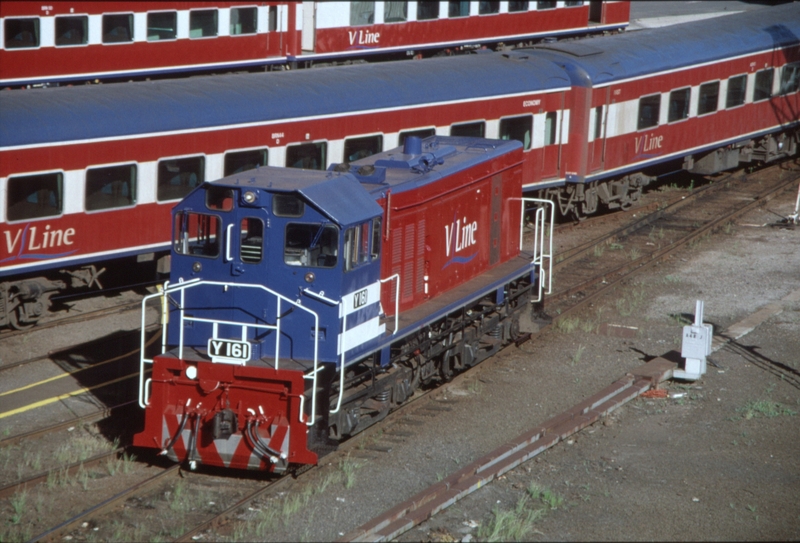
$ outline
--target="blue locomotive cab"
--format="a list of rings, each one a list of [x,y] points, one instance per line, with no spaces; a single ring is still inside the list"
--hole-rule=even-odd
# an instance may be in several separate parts
[[[265,167],[201,185],[173,209],[173,247],[170,289],[180,288],[172,293],[167,342],[217,362],[245,364],[268,360],[273,364],[288,360],[306,370],[320,363],[345,364],[373,348],[385,330],[380,323],[380,250],[382,209],[352,173],[293,170]]]

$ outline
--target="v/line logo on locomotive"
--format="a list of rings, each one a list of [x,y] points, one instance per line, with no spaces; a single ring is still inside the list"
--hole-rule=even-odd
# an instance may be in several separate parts
[[[465,216],[464,218],[455,220],[449,225],[445,225],[445,234],[447,242],[446,247],[446,256],[450,257],[452,248],[453,255],[477,244],[475,237],[478,227],[478,221],[469,222]]]

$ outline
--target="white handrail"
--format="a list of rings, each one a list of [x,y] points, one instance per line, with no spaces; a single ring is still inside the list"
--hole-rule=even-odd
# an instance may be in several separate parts
[[[152,364],[153,360],[145,357],[145,311],[147,302],[156,297],[162,297],[162,354],[166,351],[168,322],[166,305],[168,296],[173,293],[180,292],[179,315],[179,341],[178,350],[179,358],[183,359],[184,335],[184,321],[208,322],[215,325],[220,324],[276,330],[275,355],[275,368],[278,369],[280,348],[281,303],[285,302],[296,308],[305,312],[314,318],[314,337],[312,383],[312,390],[316,391],[319,368],[318,354],[319,330],[319,317],[318,313],[262,285],[221,282],[217,281],[204,281],[200,279],[191,280],[170,285],[168,281],[160,292],[145,296],[142,301],[142,307],[140,353],[139,400],[140,407],[145,408],[149,403],[149,395],[146,390],[145,375],[145,364]],[[220,286],[224,288],[226,293],[230,288],[249,288],[263,291],[277,298],[276,311],[276,325],[262,325],[233,321],[186,316],[184,312],[186,291],[199,286]],[[311,414],[307,421],[303,421],[304,414],[301,410],[297,418],[311,427],[316,419],[316,392],[312,396]]]
[[[540,273],[538,298],[532,302],[541,302],[544,281],[548,282],[545,294],[552,294],[553,239],[553,232],[555,213],[555,203],[545,199],[523,197],[521,200],[522,204],[520,230],[520,250],[523,250],[523,233],[525,222],[525,202],[533,202],[541,205],[536,210],[534,225],[534,239],[532,261],[534,265],[538,264]],[[549,235],[547,231],[548,225],[546,214],[546,206],[550,206]],[[549,238],[548,246],[545,250],[545,238]],[[547,262],[547,268],[545,268],[545,258]]]
[[[340,378],[339,393],[336,408],[330,411],[331,414],[339,413],[343,397],[344,381],[345,372],[346,334],[347,329],[346,324],[347,316],[346,312],[342,311],[342,323],[341,346],[340,373]]]
[[[226,262],[229,262],[233,260],[231,253],[231,234],[234,224],[232,223],[227,226],[226,231]]]

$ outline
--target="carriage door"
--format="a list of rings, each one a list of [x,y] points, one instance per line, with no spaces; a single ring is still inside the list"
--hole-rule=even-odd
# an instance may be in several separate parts
[[[605,144],[606,140],[610,87],[606,87],[604,91],[605,95],[605,105],[599,105],[594,107],[590,116],[591,122],[590,131],[591,129],[592,139],[589,145],[589,171],[593,172],[604,169]]]
[[[589,25],[598,24],[602,23],[603,0],[590,0],[589,13]]]
[[[562,154],[562,142],[567,139],[568,125],[564,103],[564,93],[560,93],[560,109],[546,112],[536,116],[538,117],[535,128],[539,133],[537,138],[542,138],[543,150],[541,165],[541,179],[555,178],[561,176]]]
[[[315,48],[315,42],[316,28],[315,24],[316,12],[316,2],[312,1],[303,1],[303,7],[302,41],[301,45],[303,51],[314,52]],[[290,30],[294,23],[290,20],[289,22]]]

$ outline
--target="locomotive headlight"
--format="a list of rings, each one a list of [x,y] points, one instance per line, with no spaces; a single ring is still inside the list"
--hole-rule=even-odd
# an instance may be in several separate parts
[[[243,199],[247,204],[253,204],[256,200],[256,193],[251,191],[244,192]]]
[[[195,380],[197,377],[198,372],[196,366],[190,366],[192,365],[186,367],[185,374],[188,379]]]
[[[315,275],[313,272],[309,272],[305,274],[304,278],[307,283],[312,283],[315,279]]]
[[[192,270],[196,273],[200,273],[198,272],[202,271],[202,264],[199,262],[194,262],[192,265]]]

